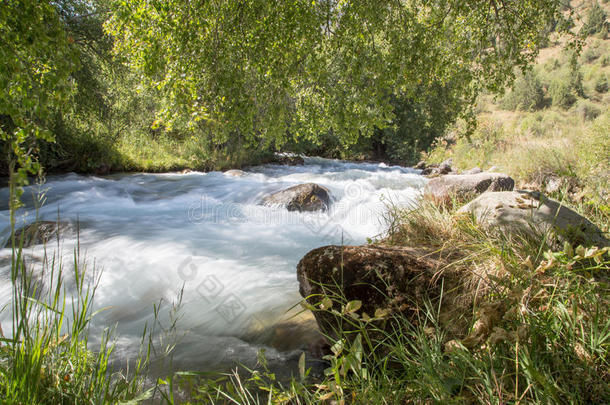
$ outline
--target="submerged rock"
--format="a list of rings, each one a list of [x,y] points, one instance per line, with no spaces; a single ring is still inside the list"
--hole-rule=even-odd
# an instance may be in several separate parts
[[[441,264],[421,250],[403,247],[390,247],[374,245],[354,246],[335,246],[331,245],[315,249],[306,254],[297,265],[297,275],[300,293],[312,306],[320,303],[324,297],[343,297],[345,302],[360,301],[362,305],[350,315],[361,318],[374,317],[385,319],[394,313],[401,313],[416,322],[418,307],[418,303],[422,305],[427,297],[436,298],[440,296],[442,277],[436,277]],[[318,310],[313,312],[320,328],[325,335],[336,338],[341,319],[329,311]],[[340,327],[344,329],[349,325],[344,324]],[[336,310],[341,311],[338,304]]]
[[[494,228],[504,231],[535,236],[549,232],[560,243],[567,241],[574,244],[596,245],[601,247],[609,245],[609,241],[604,236],[601,230],[587,219],[574,211],[564,206],[559,202],[548,198],[537,192],[529,191],[506,191],[502,192],[489,192],[483,194],[460,209],[459,213],[472,213],[479,223],[488,228]]]
[[[305,350],[317,357],[321,357],[321,350],[318,346],[323,337],[311,312],[307,311],[290,319],[281,321],[271,327],[271,336],[268,343],[271,347],[283,352],[300,349]]]
[[[19,244],[23,237],[23,247],[28,247],[45,243],[58,237],[67,232],[71,233],[73,231],[71,225],[65,222],[39,221],[28,225],[15,231],[15,238],[16,244]],[[10,237],[6,244],[6,248],[11,246]]]
[[[515,182],[510,176],[499,173],[495,173],[481,172],[483,173],[457,175],[452,174],[434,178],[427,183],[424,189],[424,196],[428,199],[440,203],[448,203],[453,197],[462,200],[466,200],[487,191],[508,191],[513,190]]]
[[[330,195],[330,191],[326,188],[313,183],[308,183],[297,185],[273,194],[264,199],[263,203],[267,205],[283,205],[290,211],[314,211],[327,210],[330,205],[331,200]]]
[[[245,175],[246,174],[244,171],[237,169],[232,169],[224,172],[223,173],[224,175],[234,177],[241,177]]]

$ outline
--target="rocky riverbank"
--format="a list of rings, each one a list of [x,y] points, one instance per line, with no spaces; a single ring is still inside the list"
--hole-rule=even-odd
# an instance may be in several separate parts
[[[371,244],[356,246],[332,245],[314,249],[302,258],[297,267],[300,292],[315,316],[318,326],[331,343],[367,330],[367,338],[378,345],[406,321],[413,327],[424,327],[430,320],[422,313],[426,307],[438,308],[435,326],[443,330],[445,344],[467,347],[479,346],[493,337],[506,314],[518,309],[505,299],[498,299],[498,291],[506,292],[506,285],[512,274],[503,261],[503,254],[494,250],[494,246],[510,246],[521,262],[517,264],[521,277],[529,278],[541,274],[556,264],[552,256],[546,260],[528,253],[535,251],[566,251],[583,260],[605,256],[610,243],[601,230],[590,221],[562,204],[536,191],[526,190],[513,191],[514,182],[508,175],[486,172],[455,174],[447,166],[442,174],[436,173],[426,185],[420,205],[409,211],[397,210],[392,213],[394,221],[386,237]],[[600,276],[608,276],[607,266]]]

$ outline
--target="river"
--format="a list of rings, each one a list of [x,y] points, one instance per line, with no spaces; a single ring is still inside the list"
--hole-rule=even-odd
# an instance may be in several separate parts
[[[299,302],[296,264],[310,249],[329,244],[361,244],[385,231],[383,216],[388,203],[409,206],[417,197],[426,181],[416,170],[374,163],[354,163],[317,158],[305,158],[305,166],[264,165],[248,169],[240,176],[231,176],[220,172],[176,174],[118,174],[101,177],[72,174],[49,176],[44,184],[27,187],[22,199],[26,206],[18,211],[18,227],[39,219],[66,221],[79,228],[79,235],[67,233],[59,245],[54,241],[46,246],[47,255],[58,254],[69,265],[78,239],[81,255],[88,263],[88,273],[99,272],[99,284],[95,299],[95,309],[107,308],[93,318],[91,336],[99,336],[101,329],[116,327],[117,354],[122,358],[131,357],[138,351],[144,325],[153,321],[153,305],[161,302],[159,321],[166,326],[177,319],[171,338],[177,340],[173,367],[204,370],[219,369],[238,362],[249,364],[255,361],[258,349],[265,346],[270,362],[281,364],[295,357],[295,351],[274,349],[265,333],[280,319],[285,319],[287,310]],[[312,213],[289,212],[284,208],[259,205],[264,196],[291,186],[312,181],[328,188],[334,200],[329,211]],[[8,258],[12,251],[0,249],[0,303],[5,306],[11,298]],[[9,234],[8,189],[0,189],[0,242],[3,246]],[[45,246],[26,248],[26,259],[34,266],[43,258]],[[5,307],[0,316],[3,331],[10,330],[11,315]],[[173,312],[171,303],[181,302]]]

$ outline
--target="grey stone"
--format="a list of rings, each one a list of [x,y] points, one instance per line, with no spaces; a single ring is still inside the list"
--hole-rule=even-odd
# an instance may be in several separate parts
[[[506,191],[502,192],[486,192],[460,209],[459,213],[472,213],[479,224],[488,228],[493,228],[502,232],[507,231],[519,234],[526,234],[537,236],[547,233],[553,237],[548,241],[562,243],[566,241],[575,244],[608,246],[609,242],[598,227],[584,217],[558,202],[533,191]]]
[[[15,231],[15,238],[16,244],[19,244],[23,237],[23,248],[46,243],[55,238],[69,232],[73,232],[71,225],[69,223],[49,221],[38,221]],[[6,248],[11,246],[10,237],[6,244]]]
[[[512,190],[514,187],[514,180],[508,175],[497,173],[482,172],[475,174],[463,174],[461,175],[451,174],[434,178],[427,183],[424,189],[424,196],[428,199],[440,203],[448,203],[453,197],[462,201],[480,194],[486,191],[499,191]]]
[[[266,205],[283,205],[290,211],[324,211],[328,209],[331,202],[330,191],[326,188],[313,183],[308,183],[297,185],[273,194],[265,198],[262,202]]]

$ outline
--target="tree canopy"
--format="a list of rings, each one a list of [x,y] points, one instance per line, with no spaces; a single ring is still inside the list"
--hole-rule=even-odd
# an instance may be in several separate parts
[[[42,138],[51,139],[52,135],[43,123],[53,108],[65,102],[71,93],[71,83],[68,77],[78,62],[70,45],[72,39],[66,34],[55,7],[49,2],[37,1],[7,0],[0,3],[0,91],[0,140],[7,142],[19,162],[22,171],[32,170],[35,165],[31,158],[31,154],[21,146],[30,138]]]
[[[534,59],[548,22],[564,20],[560,0],[500,0],[478,1],[448,0],[391,0],[383,2],[364,0],[238,0],[111,0],[112,14],[105,27],[116,39],[116,50],[127,57],[130,65],[151,85],[161,92],[164,103],[155,124],[171,127],[176,120],[187,118],[189,128],[203,130],[220,142],[235,136],[251,142],[262,140],[266,143],[282,144],[288,135],[313,140],[323,133],[332,131],[349,144],[394,120],[393,98],[426,97],[421,91],[451,83],[450,92],[468,107],[482,89],[499,90],[512,80],[515,66],[525,66]]]

